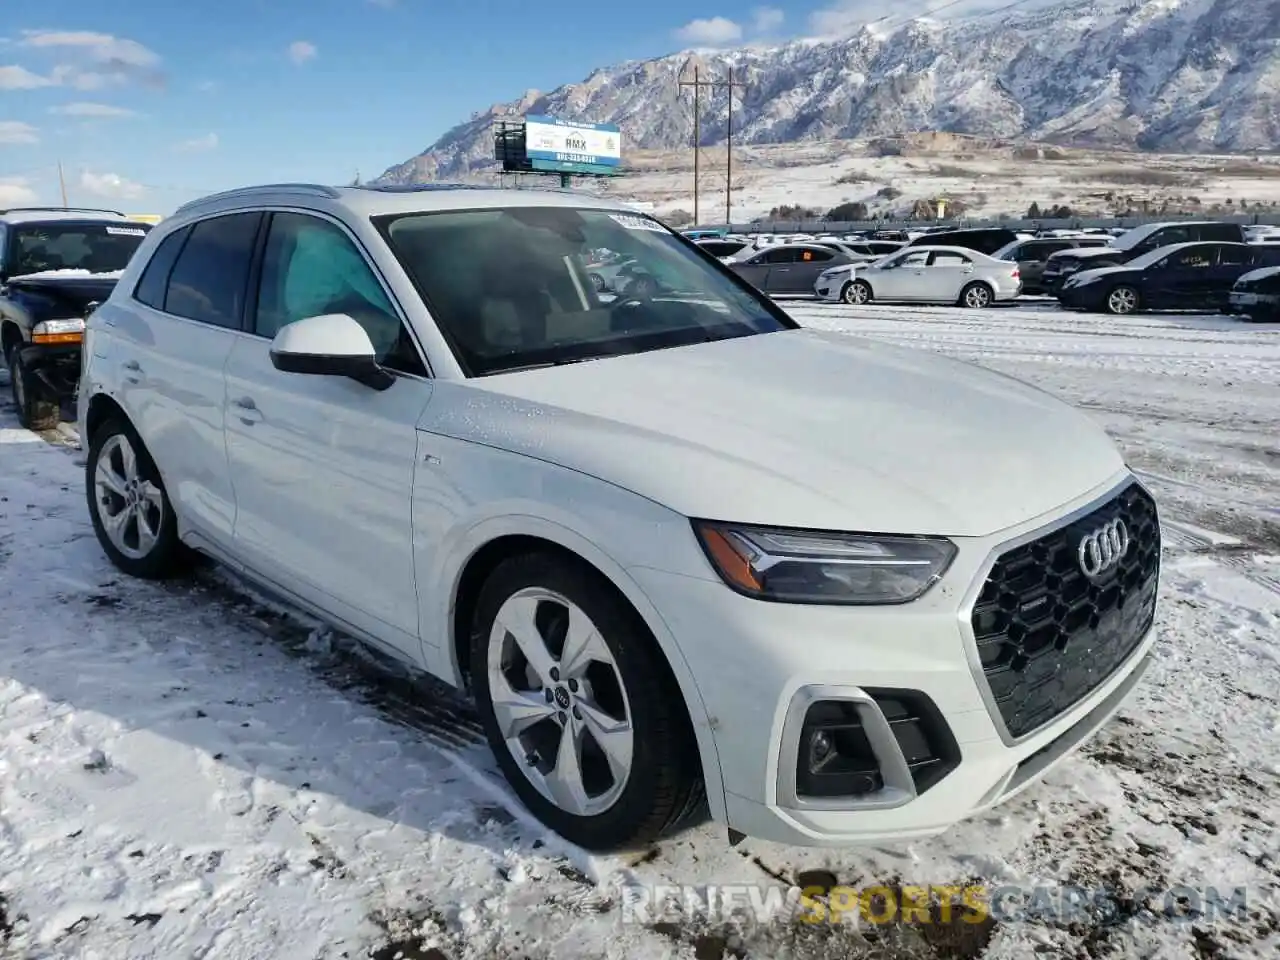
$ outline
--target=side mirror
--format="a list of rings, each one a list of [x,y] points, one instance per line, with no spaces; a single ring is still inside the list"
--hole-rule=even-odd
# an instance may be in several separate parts
[[[395,377],[378,363],[373,345],[365,329],[347,314],[326,314],[307,318],[286,325],[278,331],[272,342],[270,356],[274,367],[283,372],[310,375],[347,377],[378,391],[387,390],[395,381]]]

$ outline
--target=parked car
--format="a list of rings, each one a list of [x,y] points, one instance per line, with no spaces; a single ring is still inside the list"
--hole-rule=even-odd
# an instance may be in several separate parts
[[[769,247],[749,257],[742,257],[727,264],[730,269],[758,289],[769,294],[798,295],[811,294],[818,275],[825,269],[834,265],[856,262],[854,257],[814,243],[804,244],[783,244]]]
[[[1063,305],[1069,308],[1125,314],[1139,310],[1190,309],[1219,311],[1227,308],[1232,286],[1242,275],[1263,266],[1280,266],[1280,249],[1240,243],[1188,243],[1169,246],[1152,251],[1121,266],[1084,270],[1070,276],[1061,289],[1059,297]]]
[[[1019,265],[992,258],[971,249],[945,246],[918,247],[909,245],[898,253],[871,263],[835,266],[823,271],[815,281],[814,290],[817,299],[859,305],[875,300],[957,304],[981,309],[993,303],[1015,299],[1020,294]]]
[[[1243,229],[1239,224],[1213,221],[1197,222],[1171,222],[1146,224],[1132,229],[1115,238],[1110,245],[1092,248],[1078,248],[1050,255],[1041,276],[1041,285],[1050,295],[1056,295],[1067,277],[1080,270],[1115,266],[1123,264],[1159,248],[1187,242],[1215,242],[1242,243],[1246,239]]]
[[[74,398],[80,371],[84,316],[90,304],[107,298],[121,271],[151,228],[113,210],[58,208],[16,208],[0,211],[0,355],[7,365],[13,399],[20,423],[30,429],[48,429],[60,422],[62,405]]]
[[[1280,265],[1250,271],[1238,278],[1229,293],[1227,312],[1242,316],[1249,320],[1260,322],[1280,322]]]
[[[706,239],[697,241],[698,245],[711,255],[725,261],[732,259],[751,249],[750,245],[746,240],[728,239]]]
[[[997,259],[1018,263],[1024,294],[1039,294],[1045,292],[1041,279],[1048,259],[1053,253],[1080,248],[1094,248],[1108,245],[1110,238],[1102,237],[1072,236],[1025,240],[1016,240],[1007,244],[991,255]]]
[[[1020,239],[1018,234],[1006,228],[958,228],[921,234],[910,241],[908,246],[942,246],[961,247],[989,255]]]
[[[587,849],[633,848],[705,809],[732,831],[791,844],[847,844],[934,834],[1019,792],[1077,747],[1122,705],[1149,662],[1161,539],[1155,503],[1102,429],[1083,413],[1017,380],[926,352],[802,328],[771,300],[651,218],[597,198],[559,192],[291,185],[242,189],[187,204],[156,228],[88,324],[79,411],[89,515],[102,550],[123,573],[151,579],[178,575],[196,549],[390,656],[471,692],[494,755],[516,794],[548,827]],[[602,247],[630,256],[688,295],[601,301],[585,276],[586,251]]]

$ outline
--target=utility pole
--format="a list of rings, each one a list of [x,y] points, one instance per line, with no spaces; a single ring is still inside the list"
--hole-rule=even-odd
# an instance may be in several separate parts
[[[701,136],[701,89],[727,89],[729,94],[726,136],[726,226],[731,222],[732,174],[732,136],[733,96],[736,89],[744,88],[745,84],[735,80],[733,68],[729,68],[727,80],[703,80],[700,75],[700,68],[695,64],[692,80],[678,80],[679,87],[692,87],[694,91],[693,133],[694,161],[693,215],[695,226],[699,221],[700,142]]]
[[[66,186],[62,162],[58,161],[58,170],[62,205],[65,209],[68,205]]]

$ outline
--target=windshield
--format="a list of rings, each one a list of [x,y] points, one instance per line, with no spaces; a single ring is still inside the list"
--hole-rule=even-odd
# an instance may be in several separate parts
[[[8,275],[18,276],[47,271],[66,270],[87,271],[91,273],[111,273],[123,270],[149,230],[149,225],[130,223],[75,222],[69,223],[18,224],[15,228]]]
[[[717,262],[651,218],[632,213],[559,207],[533,207],[399,215],[377,221],[468,376],[477,376],[791,329],[797,325],[765,298],[721,270]]]
[[[1125,265],[1127,269],[1141,270],[1152,266],[1170,255],[1169,247],[1165,246],[1148,252],[1130,261]]]
[[[1008,242],[990,255],[994,258],[1001,260],[1009,260],[1011,255],[1016,251],[1024,241],[1018,240]]]

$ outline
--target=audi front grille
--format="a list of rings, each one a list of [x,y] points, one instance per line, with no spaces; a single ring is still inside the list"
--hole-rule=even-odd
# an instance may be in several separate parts
[[[1155,610],[1161,542],[1155,503],[1141,486],[1135,482],[1100,507],[1036,539],[1008,550],[996,560],[973,609],[971,624],[985,681],[1010,737],[1020,739],[1061,715],[1106,681],[1134,651],[1151,626]]]

